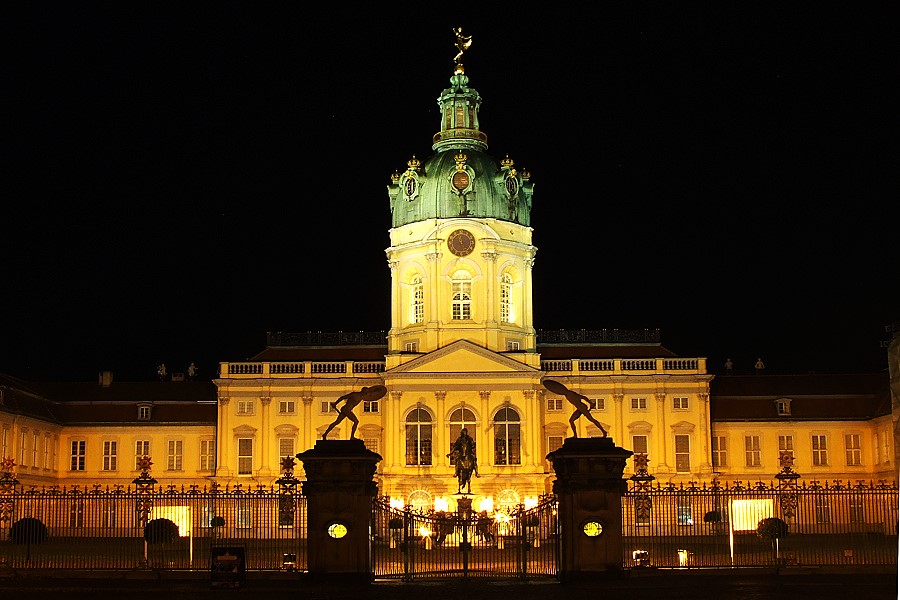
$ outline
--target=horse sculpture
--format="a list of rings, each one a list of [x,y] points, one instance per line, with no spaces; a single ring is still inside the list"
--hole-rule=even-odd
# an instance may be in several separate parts
[[[475,441],[469,436],[466,427],[460,431],[459,437],[453,443],[451,447],[451,451],[447,456],[453,459],[456,468],[455,473],[458,480],[458,493],[471,494],[471,480],[473,473],[478,477],[477,463],[477,459],[475,451]],[[463,493],[463,488],[467,489]]]

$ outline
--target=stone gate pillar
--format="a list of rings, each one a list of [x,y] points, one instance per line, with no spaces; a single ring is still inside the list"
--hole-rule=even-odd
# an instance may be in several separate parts
[[[621,570],[623,562],[622,522],[621,498],[627,485],[623,477],[626,460],[634,453],[614,445],[612,438],[567,438],[562,447],[546,456],[552,463],[556,474],[553,489],[559,500],[558,516],[560,531],[560,553],[559,576],[563,583],[610,571]]]
[[[316,580],[326,580],[344,583],[368,583],[372,581],[370,554],[370,533],[373,500],[377,493],[377,486],[373,479],[381,455],[367,449],[361,439],[344,440],[318,440],[314,448],[296,455],[303,463],[306,479],[302,484],[302,490],[307,499],[307,544],[308,578]]]

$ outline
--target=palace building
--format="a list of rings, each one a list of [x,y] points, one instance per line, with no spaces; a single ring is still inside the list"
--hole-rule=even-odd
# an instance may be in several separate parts
[[[489,155],[488,139],[479,122],[480,97],[458,59],[447,86],[436,99],[441,113],[430,158],[411,157],[390,179],[387,192],[391,213],[387,259],[391,298],[390,329],[369,333],[269,333],[264,349],[246,362],[223,362],[214,381],[115,382],[107,373],[96,383],[29,383],[10,377],[0,378],[0,455],[15,462],[17,479],[24,484],[128,484],[139,472],[136,460],[151,455],[155,479],[171,485],[270,485],[281,476],[283,461],[313,447],[337,415],[331,403],[345,394],[373,385],[386,386],[385,396],[357,405],[358,437],[383,458],[376,469],[379,494],[419,508],[454,507],[457,483],[448,453],[462,427],[476,440],[478,471],[471,485],[476,501],[502,507],[525,503],[551,491],[555,477],[547,457],[571,434],[572,405],[542,384],[549,378],[588,398],[592,415],[618,446],[647,456],[648,472],[660,481],[769,480],[780,470],[782,452],[790,452],[800,477],[824,479],[895,479],[897,474],[890,382],[888,375],[716,376],[708,372],[705,357],[679,357],[661,344],[659,330],[548,331],[535,328],[532,298],[536,278],[531,216],[533,189],[529,173],[510,158]],[[573,423],[579,437],[603,436],[601,429],[583,417]],[[330,439],[348,439],[352,423],[345,419],[328,434]],[[635,473],[631,460],[624,476]],[[302,464],[294,472],[302,480]]]

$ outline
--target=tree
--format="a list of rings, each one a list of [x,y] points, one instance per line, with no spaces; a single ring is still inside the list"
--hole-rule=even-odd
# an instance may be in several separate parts
[[[779,540],[787,536],[789,528],[786,522],[779,518],[775,517],[763,518],[758,524],[757,529],[757,534],[761,539],[771,542],[776,560],[779,558]]]
[[[150,543],[170,543],[179,537],[179,528],[175,523],[168,519],[159,518],[150,521],[144,528],[144,539]]]
[[[11,526],[9,534],[9,539],[18,545],[27,544],[26,556],[26,560],[30,562],[30,549],[32,544],[39,544],[45,541],[48,536],[48,532],[46,527],[39,519],[28,517],[17,521]]]

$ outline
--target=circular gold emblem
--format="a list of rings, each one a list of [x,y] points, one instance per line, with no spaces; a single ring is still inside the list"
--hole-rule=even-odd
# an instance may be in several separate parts
[[[596,537],[602,534],[603,529],[602,524],[597,521],[593,520],[588,520],[583,526],[583,531],[586,536],[591,537]]]
[[[467,189],[470,183],[470,178],[468,173],[464,171],[457,171],[452,177],[451,181],[454,188],[460,191]]]
[[[327,527],[327,531],[328,535],[333,538],[338,539],[342,538],[347,535],[348,531],[347,527],[341,523],[333,523]]]
[[[475,244],[475,237],[468,231],[463,229],[459,229],[452,232],[449,237],[447,242],[449,250],[455,255],[460,257],[469,255],[473,251]]]

